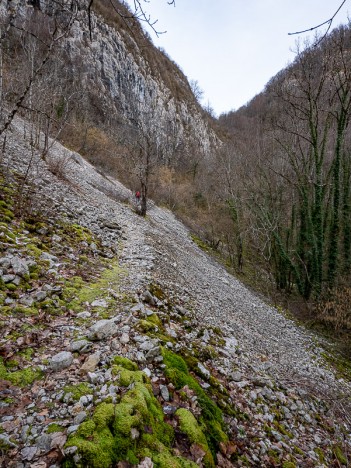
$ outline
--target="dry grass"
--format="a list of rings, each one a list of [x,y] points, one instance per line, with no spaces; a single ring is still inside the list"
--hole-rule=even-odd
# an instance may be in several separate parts
[[[317,316],[319,320],[332,328],[337,332],[344,331],[346,332],[351,330],[351,288],[347,286],[332,289],[328,297],[328,298],[316,305],[315,310]]]

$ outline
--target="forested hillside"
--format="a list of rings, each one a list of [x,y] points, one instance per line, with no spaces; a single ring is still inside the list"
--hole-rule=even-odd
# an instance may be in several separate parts
[[[351,31],[349,26],[343,26],[334,31],[329,37],[320,42],[298,50],[295,61],[271,80],[264,91],[244,107],[221,117],[219,122],[227,130],[229,141],[223,150],[222,158],[227,176],[228,197],[225,202],[231,207],[233,216],[241,215],[241,221],[235,224],[239,241],[236,245],[237,259],[244,251],[248,259],[257,252],[262,252],[264,260],[263,267],[273,276],[277,288],[287,293],[297,293],[306,300],[317,301],[327,298],[328,302],[319,312],[337,327],[349,330],[351,325],[350,305],[351,233],[351,196],[350,187],[351,179],[350,126],[351,104]]]

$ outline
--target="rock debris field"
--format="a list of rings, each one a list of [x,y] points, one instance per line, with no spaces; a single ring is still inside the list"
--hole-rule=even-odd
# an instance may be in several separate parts
[[[182,466],[332,467],[349,466],[351,440],[350,383],[340,378],[325,360],[317,339],[253,294],[193,242],[189,232],[170,212],[151,203],[145,220],[134,213],[130,191],[117,181],[99,173],[79,155],[54,143],[45,162],[29,146],[25,138],[28,129],[23,121],[16,120],[7,136],[5,153],[2,159],[0,241],[1,312],[0,421],[0,460],[3,467],[28,468],[139,466]]]

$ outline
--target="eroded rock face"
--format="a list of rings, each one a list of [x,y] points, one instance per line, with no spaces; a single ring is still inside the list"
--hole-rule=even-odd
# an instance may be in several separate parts
[[[190,150],[195,148],[205,155],[209,155],[212,147],[217,145],[219,140],[206,119],[203,112],[192,93],[187,78],[175,64],[161,51],[154,47],[150,40],[145,37],[141,42],[127,32],[108,25],[103,18],[92,13],[91,32],[91,39],[84,11],[78,13],[77,19],[73,24],[69,36],[59,44],[65,50],[66,70],[75,70],[72,79],[76,81],[79,88],[84,89],[89,99],[95,102],[105,115],[118,120],[142,120],[152,112],[152,119],[157,123],[159,140],[167,142],[169,154],[164,157],[170,157],[181,146]],[[23,19],[33,14],[33,8],[24,3],[7,0],[0,5],[0,16],[6,14],[15,7]],[[41,0],[41,12],[50,11],[50,2]],[[146,59],[145,50],[150,50],[154,60]]]

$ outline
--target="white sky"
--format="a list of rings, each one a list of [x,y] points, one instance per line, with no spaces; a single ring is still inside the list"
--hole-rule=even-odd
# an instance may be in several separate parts
[[[205,92],[203,103],[210,103],[217,115],[241,107],[262,90],[270,78],[294,59],[294,49],[297,36],[288,36],[288,32],[293,32],[310,28],[330,18],[340,5],[343,0],[176,0],[176,7],[169,6],[166,0],[151,0],[143,5],[152,18],[159,20],[155,26],[160,31],[168,31],[157,38],[152,31],[148,30],[156,46],[164,48],[168,54],[180,67],[189,79],[198,80],[200,86]],[[348,0],[335,18],[333,27],[347,22],[348,13],[351,9],[351,0]],[[299,36],[303,40],[308,34]],[[133,6],[133,0],[126,2]]]

